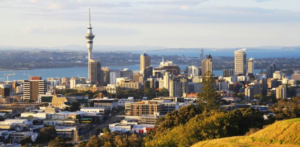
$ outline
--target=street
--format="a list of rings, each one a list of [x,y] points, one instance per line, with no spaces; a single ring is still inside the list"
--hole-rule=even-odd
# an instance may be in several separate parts
[[[116,120],[117,115],[121,114],[123,111],[120,112],[114,115],[108,119],[107,120],[96,127],[88,132],[87,134],[86,132],[85,139],[85,140],[89,140],[89,138],[93,136],[97,131],[97,129],[101,130],[105,128],[106,127],[108,127],[108,125],[115,122]]]

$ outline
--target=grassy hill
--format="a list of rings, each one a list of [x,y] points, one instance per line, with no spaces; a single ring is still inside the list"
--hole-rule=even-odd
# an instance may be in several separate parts
[[[300,147],[300,120],[298,117],[297,119],[293,119],[281,121],[279,121],[249,136],[232,137],[220,139],[205,141],[200,142],[192,146],[193,147]]]

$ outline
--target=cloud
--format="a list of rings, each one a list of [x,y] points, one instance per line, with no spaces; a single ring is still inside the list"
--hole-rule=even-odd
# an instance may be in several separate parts
[[[149,1],[139,2],[139,4],[143,4],[156,5],[190,5],[194,6],[207,1],[209,0],[162,0],[156,1],[152,0],[154,1]]]
[[[28,26],[28,27],[22,30],[22,33],[26,35],[33,34],[40,35],[44,34],[44,35],[48,34],[63,35],[80,35],[84,36],[86,32],[86,28],[84,27],[63,26],[62,26]],[[140,33],[136,30],[124,28],[108,27],[93,27],[93,33],[97,35],[98,34],[102,36],[129,36],[134,35]]]
[[[274,0],[254,0],[257,2],[267,2],[272,1]]]

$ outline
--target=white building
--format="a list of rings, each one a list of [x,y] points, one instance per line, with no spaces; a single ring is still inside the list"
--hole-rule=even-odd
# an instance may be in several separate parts
[[[235,51],[235,75],[237,76],[241,75],[245,75],[246,73],[247,66],[246,61],[246,55],[245,53],[246,49],[242,49]]]
[[[191,77],[199,76],[199,68],[195,66],[189,66],[188,69],[188,76]]]
[[[117,88],[116,84],[109,84],[106,86],[106,90],[108,93],[115,94],[116,94],[116,88]]]
[[[22,114],[21,112],[21,117],[25,118],[28,117],[32,117],[42,119],[46,119],[47,114],[46,113],[42,113],[28,112],[23,112]]]
[[[275,71],[273,74],[273,79],[275,79],[282,80],[282,72],[280,71]]]
[[[80,110],[80,111],[85,112],[91,113],[92,112],[99,113],[103,115],[105,114],[106,108],[104,107],[82,107]]]
[[[119,78],[120,76],[120,71],[118,70],[111,70],[110,73],[110,84],[116,84],[116,78]]]

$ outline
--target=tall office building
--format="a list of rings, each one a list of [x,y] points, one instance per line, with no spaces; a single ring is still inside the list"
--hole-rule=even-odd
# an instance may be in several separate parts
[[[203,59],[203,54],[204,52],[202,48],[200,51],[200,59],[199,57],[200,61],[201,63]]]
[[[97,71],[96,69],[97,73],[96,72],[97,79],[97,83],[96,83],[99,87],[103,81],[102,76],[102,74],[101,63],[99,59],[97,62],[96,60]]]
[[[71,78],[70,81],[70,89],[75,89],[76,85],[80,83],[80,82],[79,78],[75,77],[77,78]]]
[[[235,51],[235,75],[237,76],[241,75],[245,75],[246,73],[246,55],[245,53],[246,49],[242,49]]]
[[[233,69],[223,69],[223,77],[233,77],[234,73],[233,75]]]
[[[149,66],[151,65],[151,57],[147,54],[144,52],[140,57],[140,73],[143,74],[145,69]]]
[[[121,71],[121,77],[126,77],[130,79],[133,79],[133,71],[131,69],[125,68]]]
[[[255,59],[252,58],[248,59],[248,72],[249,74],[253,74],[254,72],[254,60]]]
[[[145,68],[143,74],[144,72],[143,77],[144,75],[144,81],[151,77],[153,72],[153,67],[151,66],[149,66]]]
[[[169,89],[169,87],[171,76],[169,72],[165,72],[163,79],[164,81],[164,87],[165,89]]]
[[[205,58],[207,59],[202,60],[202,65],[201,63],[202,71],[202,77],[204,77],[208,71],[212,74],[213,74],[213,67],[212,56],[210,55]]]
[[[104,67],[103,69],[102,67],[102,73],[103,81],[102,79],[103,83],[102,81],[104,87],[105,86],[108,84],[110,84],[110,69],[108,67]]]
[[[188,69],[188,76],[191,77],[199,76],[199,68],[195,66],[189,66]]]
[[[120,78],[120,74],[121,75],[119,70],[111,70],[110,73],[110,84],[116,84],[116,78]]]
[[[271,63],[271,65],[267,67],[267,78],[272,78],[273,77],[273,73],[278,70],[278,69],[277,65],[273,63],[272,65]]]
[[[172,97],[181,97],[182,95],[182,84],[180,80],[180,78],[173,78],[175,79],[171,79],[169,85],[169,96]]]
[[[88,74],[89,79],[88,80],[91,84],[95,84],[99,85],[101,82],[101,72],[102,74],[101,68],[101,64],[100,62],[96,60],[90,59],[88,65],[89,63],[89,74],[88,72],[89,76]]]
[[[282,79],[283,76],[281,71],[275,71],[273,74],[273,79],[283,80]]]
[[[30,80],[24,81],[23,86],[23,99],[26,100],[30,100],[37,101],[40,94],[45,94],[47,91],[47,82],[40,77],[30,77]]]

